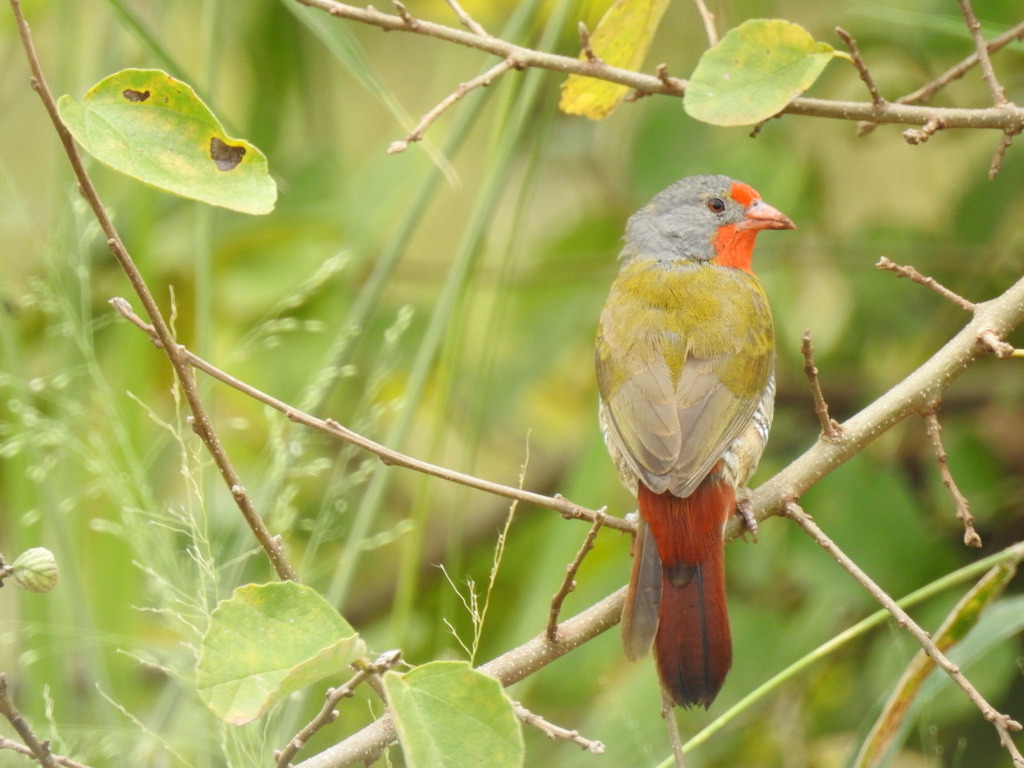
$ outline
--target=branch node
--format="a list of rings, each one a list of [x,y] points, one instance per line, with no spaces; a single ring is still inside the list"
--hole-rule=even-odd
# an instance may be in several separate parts
[[[1006,359],[1015,355],[1016,351],[1013,346],[1003,341],[995,330],[989,328],[985,328],[980,331],[977,338],[979,344],[983,346],[986,351],[1000,359]]]
[[[981,32],[981,24],[977,19],[969,0],[958,0],[968,29],[974,42],[979,63],[981,67],[983,79],[989,87],[994,105],[998,107],[1008,104],[1004,91],[995,74],[988,52],[988,47]]]
[[[925,143],[936,133],[945,127],[944,121],[937,117],[932,117],[919,129],[907,129],[902,134],[905,140],[912,145],[916,145]]]
[[[473,33],[483,37],[491,37],[491,35],[471,16],[463,9],[457,0],[447,0],[448,4],[455,13],[460,22]]]
[[[419,23],[410,13],[407,8],[401,0],[392,0],[394,6],[399,16],[407,28],[411,30],[417,30],[419,27]]]

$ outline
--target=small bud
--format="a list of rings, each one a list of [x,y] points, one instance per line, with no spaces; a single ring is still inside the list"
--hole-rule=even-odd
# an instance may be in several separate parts
[[[50,591],[56,584],[59,578],[58,566],[54,555],[47,549],[39,547],[27,550],[18,557],[11,566],[11,580],[16,585],[33,592],[42,593]]]

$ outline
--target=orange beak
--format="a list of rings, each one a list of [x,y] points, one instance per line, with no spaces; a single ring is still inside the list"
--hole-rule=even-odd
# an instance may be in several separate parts
[[[758,230],[773,229],[777,230],[796,229],[792,221],[777,209],[756,198],[746,210],[745,218],[735,226],[740,230]]]

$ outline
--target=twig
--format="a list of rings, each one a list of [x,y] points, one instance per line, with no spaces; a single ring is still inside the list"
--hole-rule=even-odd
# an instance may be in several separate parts
[[[315,717],[281,750],[275,753],[276,768],[289,768],[291,759],[306,745],[311,737],[324,726],[335,721],[339,714],[335,708],[342,699],[353,696],[356,689],[361,683],[379,675],[397,665],[401,659],[401,652],[396,650],[384,653],[374,662],[359,668],[354,676],[338,688],[331,688],[326,692],[324,705]]]
[[[37,737],[28,723],[20,713],[9,696],[7,679],[5,673],[0,673],[0,715],[6,718],[35,758],[43,768],[58,768],[59,764],[50,750],[49,741],[41,740]]]
[[[61,120],[51,92],[47,85],[34,46],[29,27],[22,13],[19,0],[9,0],[15,18],[32,75],[31,83],[41,99],[65,150],[83,196],[91,208],[107,239],[107,245],[132,285],[152,323],[153,330],[172,366],[193,418],[192,428],[206,446],[243,516],[281,579],[297,580],[297,576],[289,563],[278,539],[271,535],[247,494],[223,447],[201,400],[184,353],[177,344],[148,286],[123,243],[86,170],[73,138]]]
[[[937,414],[940,402],[936,401],[921,413],[926,425],[926,432],[932,443],[942,481],[953,501],[956,511],[956,516],[962,523],[964,527],[964,545],[971,547],[982,547],[982,541],[974,526],[975,519],[969,510],[969,503],[965,496],[960,492],[953,478],[948,463],[948,454],[945,452],[941,437],[941,426]]]
[[[667,689],[662,684],[662,703],[661,714],[665,722],[668,735],[676,768],[686,768],[682,745],[677,722],[675,716],[674,704],[671,695]]]
[[[533,67],[557,71],[566,74],[577,74],[626,85],[646,95],[659,94],[678,97],[684,94],[688,82],[678,78],[663,78],[577,58],[553,54],[516,45],[493,36],[484,37],[465,30],[417,19],[415,29],[411,29],[401,17],[383,13],[371,7],[359,7],[334,0],[295,0],[300,4],[321,10],[334,16],[392,31],[412,32],[491,53],[504,59],[511,58],[524,68]],[[988,128],[1002,131],[1024,129],[1024,108],[1009,104],[1001,108],[938,108],[888,102],[883,106],[867,102],[852,102],[801,97],[793,100],[781,112],[786,114],[883,123],[922,125],[934,118],[939,119],[946,128]]]
[[[604,510],[598,510],[595,515],[595,519],[588,533],[573,560],[566,568],[566,573],[563,582],[552,599],[546,631],[547,638],[554,643],[557,639],[557,621],[564,600],[576,587],[575,577],[585,557],[593,547],[598,532],[604,523],[605,517]]]
[[[718,44],[718,36],[716,28],[714,14],[710,12],[703,0],[694,0],[696,6],[704,26],[709,45],[712,47]]]
[[[566,729],[551,723],[541,716],[530,711],[518,702],[513,702],[514,709],[517,717],[525,723],[538,729],[551,739],[561,739],[569,741],[578,745],[583,749],[593,754],[603,754],[605,750],[603,742],[591,740],[581,736],[578,731]]]
[[[559,495],[549,497],[512,486],[502,485],[422,461],[394,451],[344,427],[334,420],[314,417],[234,377],[182,347],[182,353],[189,364],[197,369],[282,413],[291,420],[350,443],[376,455],[384,464],[400,466],[506,498],[514,499],[559,512],[566,518],[595,521],[600,513],[578,505]],[[135,314],[124,298],[114,298],[109,302],[123,317],[149,335],[154,344],[160,344],[153,327]],[[604,526],[631,533],[635,528],[623,519],[605,515],[602,519]]]
[[[976,312],[977,305],[964,298],[937,282],[934,278],[924,276],[911,266],[903,266],[895,263],[883,256],[876,264],[876,268],[893,272],[899,277],[907,278],[924,286],[954,303],[967,312]]]
[[[979,54],[975,52],[943,73],[937,78],[918,89],[897,99],[896,102],[902,104],[913,104],[929,100],[937,92],[953,81],[960,78],[979,63]],[[984,49],[990,54],[995,53],[1007,45],[1019,39],[1024,39],[1024,22],[1020,22],[1009,30],[988,42]]]
[[[583,21],[579,21],[577,28],[582,53],[583,53],[590,64],[604,64],[604,61],[596,55],[591,46],[590,34],[588,29]]]
[[[994,104],[998,107],[1008,104],[1002,85],[998,81],[990,60],[987,46],[981,31],[981,25],[977,19],[969,0],[958,0],[967,26],[974,42],[983,77],[990,90]]]
[[[12,740],[0,736],[0,751],[7,750],[12,751],[30,757],[34,757],[33,751],[24,745]],[[53,755],[53,758],[60,767],[64,768],[90,768],[90,766],[61,755]]]
[[[981,712],[984,718],[993,724],[997,731],[1001,743],[1009,752],[1016,768],[1024,768],[1024,758],[1013,743],[1009,732],[1022,730],[1022,726],[1007,715],[1000,713],[988,703],[962,673],[957,665],[953,664],[937,647],[927,632],[914,622],[912,618],[851,559],[835,545],[804,510],[793,499],[785,502],[783,514],[794,521],[817,543],[823,548],[875,599],[892,615],[898,626],[908,631],[922,647],[927,655],[960,687]]]
[[[423,117],[412,132],[402,139],[392,142],[387,151],[391,154],[399,153],[405,150],[411,143],[421,141],[427,130],[440,115],[471,91],[479,87],[487,87],[495,79],[509,70],[518,67],[514,59],[506,59],[475,78],[460,84],[458,88],[446,97],[427,113]]]
[[[1002,136],[991,161],[988,175],[990,180],[994,180],[1001,170],[1002,162],[1006,152],[1012,143],[1015,133],[1010,131],[1005,131]]]
[[[843,432],[842,426],[836,421],[830,417],[827,403],[823,395],[818,377],[818,370],[814,363],[810,330],[805,330],[802,339],[801,349],[805,362],[804,370],[809,382],[815,406],[814,410],[821,424],[823,438],[830,440],[838,440],[842,438]]]
[[[455,13],[461,23],[469,30],[475,34],[482,36],[489,37],[489,33],[473,18],[463,9],[457,0],[445,0]]]
[[[861,78],[865,84],[872,98],[872,102],[875,106],[882,107],[886,103],[885,99],[881,96],[876,84],[860,54],[859,48],[854,38],[846,31],[842,28],[837,26],[835,30],[837,34],[843,41],[850,51],[851,56]]]

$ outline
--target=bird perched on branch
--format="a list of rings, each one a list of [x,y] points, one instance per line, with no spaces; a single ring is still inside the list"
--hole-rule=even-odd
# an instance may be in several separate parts
[[[662,686],[677,706],[711,705],[731,665],[732,649],[725,594],[723,527],[738,508],[751,527],[747,485],[766,443],[774,408],[774,329],[768,301],[750,265],[755,238],[762,229],[795,229],[790,219],[764,201],[752,187],[724,176],[693,176],[674,183],[628,220],[619,272],[600,317],[596,356],[601,421],[606,443],[624,483],[638,496],[639,517],[629,586],[621,627],[627,656],[636,659],[653,649]]]

